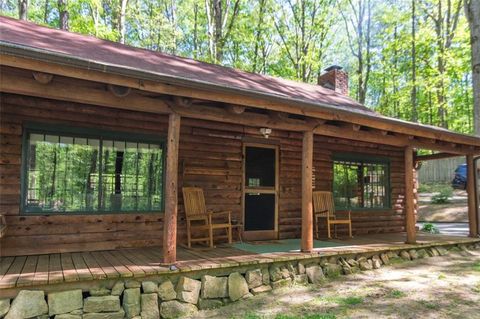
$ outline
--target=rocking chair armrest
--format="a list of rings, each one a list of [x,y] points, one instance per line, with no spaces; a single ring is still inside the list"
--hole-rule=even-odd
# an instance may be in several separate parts
[[[205,214],[199,214],[189,215],[187,218],[187,220],[195,221],[196,220],[206,220],[204,219],[208,218],[209,213]]]
[[[212,219],[215,218],[223,216],[229,217],[228,218],[229,223],[231,223],[231,211],[225,211],[213,212],[214,211],[210,212],[209,213]]]
[[[215,217],[216,216],[227,215],[231,215],[231,211],[219,211],[217,212],[213,211],[209,211],[208,213]]]
[[[316,217],[321,214],[324,214],[328,212],[328,210],[324,210],[320,211],[314,212],[314,216]],[[325,216],[320,216],[323,217]]]

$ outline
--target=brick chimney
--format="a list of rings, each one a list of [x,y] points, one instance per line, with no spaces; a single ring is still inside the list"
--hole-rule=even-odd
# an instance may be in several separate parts
[[[343,95],[348,95],[349,91],[348,90],[348,74],[344,71],[343,71],[341,66],[333,65],[325,69],[325,73],[319,75],[318,80],[318,85],[335,91]]]

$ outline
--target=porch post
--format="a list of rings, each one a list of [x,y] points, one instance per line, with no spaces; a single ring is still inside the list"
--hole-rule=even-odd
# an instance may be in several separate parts
[[[313,131],[308,131],[303,133],[302,162],[302,231],[301,252],[311,252],[313,249],[313,214],[312,191],[313,187],[312,183],[313,173],[313,140],[314,138]]]
[[[475,173],[474,160],[473,155],[466,155],[467,169],[467,183],[468,205],[469,232],[469,237],[477,237],[478,233],[478,228],[476,217],[476,210],[475,187]]]
[[[406,241],[407,244],[412,244],[416,243],[416,234],[415,217],[414,210],[415,206],[414,201],[414,176],[413,172],[414,168],[413,161],[413,150],[412,146],[407,146],[404,151],[404,155],[405,183],[404,206],[406,218],[406,234],[407,232]]]
[[[176,262],[176,248],[177,226],[178,198],[177,189],[178,191],[178,157],[180,130],[180,116],[175,113],[169,114],[167,147],[166,162],[165,204],[165,209],[163,231],[163,263],[170,264]]]

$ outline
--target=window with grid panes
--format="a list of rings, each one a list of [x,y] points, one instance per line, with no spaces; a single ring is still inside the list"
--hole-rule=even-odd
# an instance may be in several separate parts
[[[73,213],[106,212],[136,212],[163,211],[164,144],[155,137],[107,132],[93,133],[89,130],[76,129],[72,130],[56,130],[33,128],[27,128],[25,132],[23,158],[24,163],[22,200],[23,212],[28,213]]]
[[[336,207],[340,209],[378,209],[390,207],[389,163],[388,159],[378,159],[360,156],[350,155],[343,155],[334,157],[333,168],[333,190]]]

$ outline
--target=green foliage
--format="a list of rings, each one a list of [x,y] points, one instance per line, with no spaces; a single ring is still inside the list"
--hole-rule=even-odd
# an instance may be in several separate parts
[[[434,234],[438,234],[439,232],[438,228],[433,224],[431,223],[425,223],[422,228],[421,230],[425,232],[431,233]]]
[[[239,68],[244,70],[313,83],[324,68],[332,64],[341,64],[350,75],[350,95],[357,98],[361,79],[366,83],[366,105],[383,114],[401,119],[417,121],[426,124],[446,126],[458,132],[471,133],[473,129],[472,110],[473,100],[470,57],[469,30],[463,10],[455,10],[462,7],[461,0],[415,0],[417,9],[414,21],[416,34],[415,41],[416,63],[412,59],[412,27],[411,1],[395,0],[391,1],[371,0],[371,20],[363,16],[362,23],[370,22],[369,28],[358,34],[355,22],[359,10],[354,9],[361,1],[329,0],[288,1],[284,0],[220,1],[222,23],[216,28],[212,10],[213,0],[184,0],[180,1],[160,0],[128,0],[125,16],[125,44]],[[69,30],[114,41],[120,41],[120,0],[68,0]],[[59,26],[59,12],[56,1],[30,0],[27,19],[34,22],[54,27]],[[13,0],[0,1],[0,14],[14,17],[18,17],[18,2]],[[370,67],[369,76],[360,71],[359,51],[365,59],[363,67]],[[412,90],[416,88],[416,113],[412,105]],[[412,76],[413,66],[416,70],[415,82]],[[356,51],[361,42],[363,49]],[[354,37],[362,34],[361,40]]]
[[[399,290],[394,290],[390,292],[389,297],[394,298],[400,298],[405,297],[405,293]]]
[[[453,195],[453,190],[450,188],[452,187],[447,187],[440,190],[440,191],[432,196],[432,200],[431,200],[433,204],[442,204],[449,203],[450,201],[451,196]]]
[[[334,314],[328,313],[318,313],[314,314],[311,314],[300,316],[282,315],[284,314],[278,315],[274,318],[276,319],[336,319],[336,317]]]
[[[476,262],[473,266],[473,270],[479,272],[480,272],[480,262]]]

